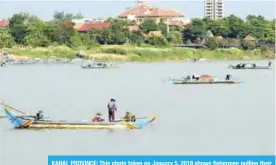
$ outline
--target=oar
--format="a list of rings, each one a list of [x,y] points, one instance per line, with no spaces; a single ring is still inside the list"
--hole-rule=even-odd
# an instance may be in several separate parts
[[[36,118],[36,116],[15,116],[20,118],[27,117],[32,118]],[[0,116],[0,119],[4,119],[9,117],[8,116]],[[49,119],[51,117],[45,117],[41,120],[45,119]]]
[[[29,117],[34,118],[36,116],[15,116],[18,117]],[[0,120],[2,118],[8,118],[8,116],[0,116]]]
[[[2,105],[8,106],[10,108],[16,111],[17,112],[21,113],[22,114],[27,114],[17,109],[3,103],[0,103]]]

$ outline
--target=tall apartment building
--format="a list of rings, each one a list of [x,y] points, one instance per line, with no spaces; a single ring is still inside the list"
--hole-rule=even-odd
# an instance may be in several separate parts
[[[205,12],[205,17],[209,18],[213,20],[222,18],[224,14],[224,9],[223,0],[205,0],[204,11],[205,9],[204,14]]]

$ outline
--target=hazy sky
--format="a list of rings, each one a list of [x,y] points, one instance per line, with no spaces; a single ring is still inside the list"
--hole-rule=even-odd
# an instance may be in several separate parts
[[[15,13],[22,12],[28,12],[36,15],[42,18],[47,20],[51,19],[55,11],[62,11],[74,13],[80,12],[87,18],[110,17],[115,17],[119,14],[123,12],[127,7],[131,7],[135,5],[134,0],[122,1],[117,1],[113,0],[109,1],[55,1],[42,1],[38,0],[26,1],[18,1],[12,0],[8,1],[0,0],[0,18],[7,18],[11,16]],[[254,1],[244,0],[242,1],[224,1],[225,11],[225,16],[232,14],[245,18],[249,14],[262,15],[269,19],[275,18],[275,0],[259,1]],[[175,9],[183,13],[187,18],[200,17],[204,17],[204,1],[195,0],[191,1],[186,1],[182,0],[176,1],[171,0],[165,1],[159,1],[155,0],[146,2],[152,6],[162,8]]]

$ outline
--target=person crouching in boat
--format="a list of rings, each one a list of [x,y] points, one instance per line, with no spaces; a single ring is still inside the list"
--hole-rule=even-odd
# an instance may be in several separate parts
[[[93,117],[92,122],[103,122],[104,120],[105,119],[101,118],[101,113],[98,112],[94,118]]]
[[[108,110],[108,114],[109,122],[115,122],[115,111],[117,111],[117,107],[115,101],[116,103],[116,100],[112,98],[108,104],[107,106]]]
[[[200,76],[198,76],[192,75],[192,79],[195,80],[199,80]]]
[[[39,110],[39,111],[40,112],[36,113],[35,120],[43,120],[44,116],[43,115],[43,111]]]
[[[124,121],[129,122],[136,122],[136,116],[129,112],[126,112],[126,113],[124,117]]]

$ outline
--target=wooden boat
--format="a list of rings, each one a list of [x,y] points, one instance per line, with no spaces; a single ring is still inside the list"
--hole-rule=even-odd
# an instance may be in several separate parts
[[[243,81],[229,80],[206,80],[208,81],[204,80],[205,81],[201,80],[193,80],[177,79],[173,79],[169,78],[169,81],[174,84],[237,84],[242,82]]]
[[[90,122],[80,122],[60,121],[54,121],[50,120],[40,121],[35,121],[31,119],[29,119],[18,117],[7,107],[9,106],[3,105],[3,110],[7,116],[14,128],[19,129],[119,129],[117,128],[124,129],[141,129],[149,125],[154,121],[156,117],[154,116],[150,117],[147,119],[141,120],[137,122],[123,122],[125,121],[119,122],[102,122],[98,123]]]
[[[256,66],[256,64],[241,64],[233,65],[229,65],[229,68],[236,69],[271,69],[271,62],[269,62],[267,66]]]

